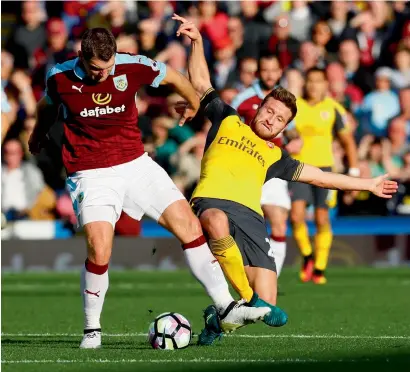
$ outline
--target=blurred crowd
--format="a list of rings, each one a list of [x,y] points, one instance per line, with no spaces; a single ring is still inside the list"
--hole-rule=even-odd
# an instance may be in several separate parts
[[[230,103],[238,93],[252,85],[258,78],[258,57],[268,52],[276,55],[282,72],[278,82],[298,96],[303,95],[304,72],[315,66],[326,69],[329,83],[329,94],[347,109],[359,150],[361,175],[365,177],[376,176],[388,172],[401,183],[399,195],[391,202],[375,201],[367,193],[339,195],[338,213],[342,215],[371,214],[375,215],[410,214],[410,2],[366,1],[220,1],[116,1],[12,2],[2,1],[2,44],[1,67],[2,91],[2,211],[9,220],[28,218],[38,220],[59,218],[73,224],[75,219],[64,183],[65,171],[61,162],[60,149],[64,126],[61,121],[53,126],[46,151],[37,157],[29,155],[27,142],[35,122],[35,104],[44,95],[46,71],[53,65],[76,56],[84,30],[90,27],[106,27],[111,29],[117,39],[119,51],[144,55],[165,62],[185,75],[190,44],[189,40],[175,35],[177,25],[171,18],[176,11],[195,23],[203,34],[206,56],[214,85],[226,102]],[[199,117],[183,127],[176,125],[179,118],[173,107],[180,97],[165,87],[145,89],[138,94],[139,122],[147,152],[170,174],[179,188],[189,197],[200,175],[200,164],[209,123]],[[345,157],[342,146],[335,140],[334,147],[337,172],[346,172]]]

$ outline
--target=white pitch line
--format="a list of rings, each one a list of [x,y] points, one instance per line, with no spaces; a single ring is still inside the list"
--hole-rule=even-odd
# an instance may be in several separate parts
[[[62,364],[85,363],[117,364],[120,363],[266,363],[276,363],[281,364],[286,363],[290,364],[295,363],[307,363],[330,362],[346,363],[365,362],[371,361],[368,359],[363,359],[353,360],[348,359],[332,360],[304,359],[270,359],[266,360],[262,359],[211,359],[207,358],[185,359],[180,358],[178,359],[112,359],[114,360],[106,359],[91,359],[81,360],[77,359],[65,360],[61,359],[53,360],[2,360],[1,364]]]
[[[365,335],[348,335],[328,334],[330,335],[322,334],[315,335],[299,334],[274,334],[270,335],[264,334],[259,335],[243,334],[233,334],[231,335],[227,335],[228,338],[284,338],[307,339],[393,339],[391,340],[398,339],[410,340],[410,336],[395,336],[381,335],[377,336]],[[80,333],[6,333],[2,333],[1,337],[80,337],[84,335]],[[103,337],[121,337],[125,338],[130,337],[147,337],[147,333],[103,333]]]

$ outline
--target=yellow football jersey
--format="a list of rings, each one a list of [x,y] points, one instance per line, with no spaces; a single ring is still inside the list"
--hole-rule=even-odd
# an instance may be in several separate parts
[[[191,198],[204,197],[222,199],[237,202],[253,210],[263,216],[260,204],[262,188],[263,184],[269,179],[275,177],[293,181],[297,180],[303,167],[302,163],[291,158],[287,152],[260,138],[253,132],[249,126],[242,122],[236,111],[220,99],[213,89],[201,100],[201,106],[205,114],[212,122],[212,126],[208,134],[201,166],[201,174],[199,182]]]
[[[305,163],[319,167],[332,167],[334,163],[332,144],[334,137],[339,133],[348,129],[345,109],[332,98],[328,97],[319,103],[313,106],[308,104],[306,100],[299,98],[297,101],[298,112],[294,120],[296,129],[303,140],[303,145],[300,153],[292,155],[294,158]]]

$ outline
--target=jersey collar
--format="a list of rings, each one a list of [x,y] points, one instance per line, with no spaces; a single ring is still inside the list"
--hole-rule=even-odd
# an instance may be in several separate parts
[[[81,66],[80,59],[77,57],[75,60],[74,66],[73,70],[75,75],[81,80],[82,80],[86,77],[86,73],[82,67]],[[114,75],[115,73],[115,63],[110,73],[110,75]]]
[[[264,96],[262,89],[260,85],[260,81],[258,79],[253,85],[253,87],[258,97],[263,100],[265,98],[265,94]]]

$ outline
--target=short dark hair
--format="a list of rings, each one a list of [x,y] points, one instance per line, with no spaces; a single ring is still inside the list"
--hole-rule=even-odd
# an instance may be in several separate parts
[[[87,30],[84,34],[82,38],[81,45],[81,49],[84,59],[88,61],[95,57],[101,60],[106,62],[110,60],[112,56],[116,54],[117,48],[116,40],[114,36],[108,29],[102,28],[92,28]]]
[[[280,66],[280,63],[277,55],[274,54],[269,52],[264,52],[259,56],[258,61],[258,71],[260,71],[261,61],[264,60],[268,60],[275,59],[278,63]]]
[[[284,88],[280,86],[279,86],[274,89],[267,95],[265,97],[261,105],[262,106],[266,103],[269,98],[272,98],[281,102],[288,108],[289,108],[292,114],[291,118],[288,121],[288,123],[292,121],[296,115],[297,113],[296,97],[290,92]]]
[[[305,72],[306,78],[312,73],[316,73],[317,72],[322,73],[326,81],[327,79],[327,74],[325,69],[314,66],[310,68]]]

